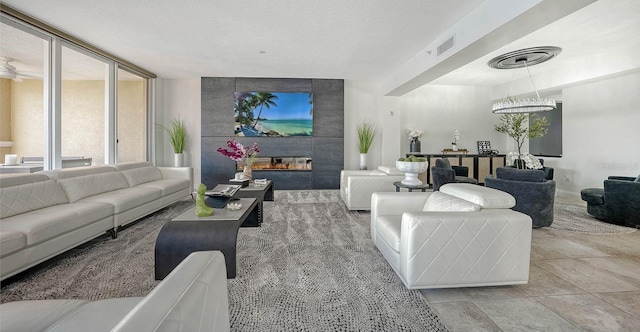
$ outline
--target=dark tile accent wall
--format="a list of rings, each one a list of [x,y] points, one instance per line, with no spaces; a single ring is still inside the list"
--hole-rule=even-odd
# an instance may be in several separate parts
[[[256,141],[261,149],[260,156],[312,156],[312,170],[308,172],[284,171],[255,171],[254,178],[268,178],[273,180],[275,189],[338,189],[340,172],[344,163],[344,81],[327,79],[236,78],[202,77],[201,81],[202,115],[201,131],[202,155],[201,167],[202,171],[202,181],[209,189],[220,183],[227,183],[235,174],[235,162],[217,152],[217,148],[225,146],[227,138],[235,138],[242,143],[249,145]],[[233,94],[236,91],[313,92],[314,97],[314,129],[313,137],[250,137],[234,137],[233,126]]]

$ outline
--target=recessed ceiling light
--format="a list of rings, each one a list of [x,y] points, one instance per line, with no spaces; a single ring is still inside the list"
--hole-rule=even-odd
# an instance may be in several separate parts
[[[260,54],[266,54],[267,52],[263,50],[259,51]]]

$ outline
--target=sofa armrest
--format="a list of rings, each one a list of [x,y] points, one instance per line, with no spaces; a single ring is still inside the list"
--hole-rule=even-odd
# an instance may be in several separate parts
[[[468,177],[469,172],[469,168],[466,166],[459,166],[451,165],[452,169],[455,171],[455,175],[457,176],[461,176]]]
[[[507,209],[493,209],[474,212],[407,212],[402,215],[399,267],[398,271],[409,288],[435,288],[470,285],[491,285],[524,283],[528,280],[531,244],[532,222],[530,216]]]
[[[371,237],[375,243],[376,231],[376,221],[378,217],[385,215],[395,215],[399,216],[408,211],[422,211],[427,198],[433,193],[429,192],[377,192],[371,196],[371,226]]]
[[[193,252],[183,261],[130,312],[112,331],[230,331],[230,326],[229,318],[227,280],[224,256],[220,251]]]

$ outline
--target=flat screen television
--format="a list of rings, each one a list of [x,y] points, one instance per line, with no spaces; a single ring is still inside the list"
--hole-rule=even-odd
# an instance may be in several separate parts
[[[236,136],[252,136],[275,137],[298,136],[313,136],[313,94],[309,92],[234,92],[234,128]]]

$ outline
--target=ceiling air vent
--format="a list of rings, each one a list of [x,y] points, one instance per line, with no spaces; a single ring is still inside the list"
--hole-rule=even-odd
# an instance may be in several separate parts
[[[441,55],[443,53],[454,46],[454,36],[452,36],[443,43],[437,47],[437,56]]]

